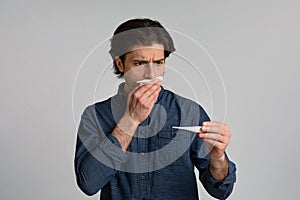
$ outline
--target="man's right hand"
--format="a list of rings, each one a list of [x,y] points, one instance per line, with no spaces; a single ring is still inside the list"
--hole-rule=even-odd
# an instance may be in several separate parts
[[[120,143],[123,151],[126,151],[131,141],[136,129],[138,125],[148,117],[158,97],[160,90],[161,90],[160,85],[157,81],[152,83],[149,83],[139,86],[128,95],[127,105],[126,112],[120,120],[115,128],[111,134],[116,137]]]
[[[128,100],[126,114],[128,114],[132,120],[134,122],[138,124],[142,122],[147,118],[151,111],[158,97],[160,90],[161,90],[160,85],[158,82],[153,82],[151,83],[145,84],[138,87],[134,90],[128,95]]]

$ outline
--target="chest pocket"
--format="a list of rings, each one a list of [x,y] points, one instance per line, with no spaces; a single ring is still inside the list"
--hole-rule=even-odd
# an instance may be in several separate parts
[[[189,156],[188,155],[188,151],[187,151],[183,153],[182,149],[180,150],[179,146],[181,141],[176,137],[176,132],[174,131],[162,131],[157,134],[157,148],[160,152],[159,153],[159,160],[161,164],[165,166],[170,165],[174,166],[179,165],[185,165]]]

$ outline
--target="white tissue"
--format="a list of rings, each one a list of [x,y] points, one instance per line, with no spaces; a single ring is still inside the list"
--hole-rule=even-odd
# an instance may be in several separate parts
[[[152,81],[157,79],[161,81],[163,81],[163,76],[158,76],[158,77],[151,79],[145,79],[137,81],[136,83],[148,83],[152,82]]]

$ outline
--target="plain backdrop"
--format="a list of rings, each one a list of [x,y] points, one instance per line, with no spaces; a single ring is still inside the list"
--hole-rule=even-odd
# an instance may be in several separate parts
[[[237,181],[233,192],[229,199],[235,200],[272,199],[297,199],[300,174],[299,120],[300,84],[299,74],[300,30],[300,2],[295,0],[225,1],[126,1],[42,1],[0,0],[0,90],[1,94],[0,115],[0,160],[0,200],[35,200],[68,200],[99,199],[99,194],[89,197],[83,194],[76,185],[73,167],[74,150],[77,126],[83,107],[106,98],[115,91],[118,81],[112,73],[110,64],[111,60],[107,53],[109,46],[108,40],[115,28],[122,22],[133,17],[150,17],[158,20],[168,28],[182,32],[185,36],[172,32],[178,52],[169,59],[165,83],[167,87],[202,104],[214,120],[224,121],[230,126],[233,136],[227,151],[230,157],[237,165]],[[179,57],[179,53],[188,59],[199,63],[194,65],[202,73],[193,73],[193,68]],[[189,39],[184,42],[188,36],[203,46],[214,61],[210,61],[206,52]],[[203,188],[199,185],[201,199],[212,199]],[[91,53],[92,49],[102,42],[99,48]],[[196,97],[190,88],[196,91]],[[190,81],[190,85],[183,86]]]

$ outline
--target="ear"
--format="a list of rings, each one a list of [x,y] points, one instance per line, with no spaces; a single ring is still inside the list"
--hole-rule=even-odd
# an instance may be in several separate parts
[[[118,68],[120,72],[124,72],[124,67],[122,61],[119,57],[116,57],[114,61],[115,61],[115,63]]]

